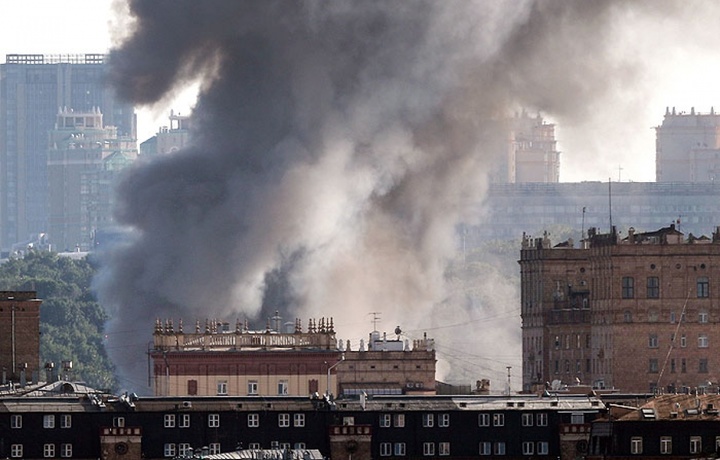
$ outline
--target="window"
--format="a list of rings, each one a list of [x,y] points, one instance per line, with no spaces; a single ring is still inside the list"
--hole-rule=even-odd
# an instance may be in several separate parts
[[[185,457],[186,455],[190,454],[191,450],[192,449],[190,444],[188,443],[179,443],[177,447],[178,451],[178,455],[181,457]]]
[[[707,277],[699,277],[697,280],[697,298],[705,298],[709,297],[709,281]]]
[[[223,380],[217,382],[217,395],[226,395],[228,394],[227,381]]]
[[[294,445],[294,449],[299,450],[305,450],[306,448],[306,444],[303,442],[296,442]]]
[[[505,455],[506,450],[505,447],[505,442],[495,442],[494,445],[494,454],[497,455]]]
[[[549,446],[548,442],[544,441],[541,441],[537,443],[537,454],[540,455],[548,455],[549,451]]]
[[[391,425],[391,414],[382,414],[380,415],[379,426],[382,427],[390,427]]]
[[[190,414],[181,414],[180,416],[179,427],[182,428],[189,428],[190,426]]]
[[[282,413],[278,414],[278,426],[281,427],[289,427],[290,425],[290,414],[288,413]]]
[[[293,415],[293,426],[298,427],[304,427],[305,425],[305,414],[299,413],[297,413]]]
[[[490,426],[490,414],[488,413],[480,413],[478,416],[478,425],[482,427]]]
[[[533,414],[531,413],[523,413],[521,418],[522,422],[522,426],[532,426],[533,424]]]
[[[259,427],[259,414],[255,413],[252,413],[248,414],[248,427]]]
[[[423,455],[426,456],[434,456],[435,454],[435,444],[431,442],[424,442],[423,445]]]
[[[261,449],[261,444],[259,443],[249,443],[249,449],[253,450],[257,450]]]
[[[575,425],[580,424],[584,424],[584,414],[582,413],[571,413],[571,424]]]
[[[701,373],[708,373],[709,371],[708,366],[708,362],[707,358],[703,358],[699,359],[699,367],[698,372]]]
[[[219,427],[220,425],[220,418],[219,414],[215,413],[210,413],[212,414],[208,414],[208,427],[215,428]]]
[[[672,437],[670,436],[662,436],[660,439],[660,453],[663,454],[671,454],[672,452]]]
[[[658,359],[654,358],[650,358],[649,361],[649,365],[648,372],[651,373],[657,373],[659,372],[658,363]]]
[[[433,427],[434,425],[434,414],[430,413],[424,413],[422,416],[422,421],[423,427]]]
[[[659,277],[647,277],[647,299],[656,299],[660,297],[660,292]]]
[[[692,454],[696,454],[701,452],[702,448],[702,440],[700,436],[691,436],[690,439],[690,453]]]
[[[536,425],[539,426],[547,426],[548,422],[548,414],[546,413],[540,413],[536,414]]]
[[[632,437],[630,443],[630,450],[631,454],[642,454],[643,452],[643,438],[641,437]]]
[[[288,381],[286,380],[281,380],[279,381],[278,382],[278,395],[287,395],[288,393]]]
[[[632,322],[632,313],[630,310],[626,310],[625,312],[624,310],[624,322],[628,323]]]
[[[686,359],[685,358],[681,358],[681,373],[686,373],[687,371],[686,363]]]
[[[19,458],[23,457],[23,445],[21,444],[11,444],[10,454],[12,458]]]
[[[50,443],[48,443],[43,445],[43,457],[47,458],[51,458],[55,457],[55,445]]]
[[[164,446],[163,451],[164,457],[175,457],[176,455],[176,445],[172,443],[165,443]]]
[[[649,334],[648,339],[648,347],[651,348],[658,348],[658,338],[657,334]]]
[[[197,395],[197,386],[198,388],[197,380],[188,380],[187,383],[187,391],[188,395]]]
[[[715,452],[720,452],[720,436],[716,436],[715,439]]]
[[[175,427],[176,421],[175,414],[165,414],[164,417],[164,427],[167,428],[173,428]]]
[[[480,442],[479,445],[479,453],[480,455],[489,456],[492,454],[491,447],[491,443],[489,442]]]
[[[73,449],[72,448],[72,444],[68,443],[65,443],[61,444],[60,452],[60,456],[63,458],[68,458],[72,457],[72,453]]]
[[[381,443],[380,444],[380,456],[391,456],[392,454],[392,444],[388,442],[383,442]]]
[[[113,427],[124,427],[125,425],[125,418],[123,417],[113,417]]]
[[[209,454],[212,455],[216,455],[221,453],[221,444],[216,442],[209,444]]]
[[[449,456],[450,454],[450,442],[440,442],[438,443],[439,451],[439,455],[442,456]]]
[[[14,414],[15,415],[11,415],[10,422],[10,427],[13,429],[21,429],[22,427],[22,415]]]
[[[634,297],[634,277],[622,277],[622,299],[629,299]]]
[[[709,315],[707,311],[700,311],[698,315],[698,322],[701,323],[708,323],[709,319]]]
[[[681,348],[685,348],[687,345],[687,339],[685,334],[682,334],[680,338],[680,346]]]
[[[707,348],[708,346],[708,339],[707,335],[702,334],[698,336],[698,347],[701,348]]]
[[[675,323],[676,321],[676,314],[674,311],[670,313],[670,321],[671,323]]]
[[[72,419],[71,414],[62,414],[60,417],[60,428],[65,428],[63,429],[71,428],[72,424]]]
[[[53,415],[44,415],[43,418],[43,428],[50,429],[54,428],[55,426],[55,416]]]
[[[534,453],[534,442],[528,441],[522,443],[522,451],[523,455],[533,455]]]
[[[248,395],[257,395],[258,393],[258,382],[253,380],[249,381],[247,385],[248,390],[247,391]]]
[[[448,413],[441,413],[443,414],[439,414],[439,420],[438,425],[441,427],[449,427],[450,425],[450,414]]]
[[[395,414],[393,418],[394,420],[394,426],[397,427],[404,427],[405,425],[405,415],[403,414]]]
[[[394,444],[394,455],[397,456],[404,456],[406,453],[406,444],[402,442],[399,442]]]
[[[676,373],[676,362],[674,358],[673,357],[670,361],[670,373]]]
[[[504,426],[504,414],[500,413],[497,413],[493,414],[493,426]]]

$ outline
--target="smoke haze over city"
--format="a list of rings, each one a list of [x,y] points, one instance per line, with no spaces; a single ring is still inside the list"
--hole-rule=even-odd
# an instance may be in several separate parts
[[[519,298],[514,285],[494,272],[480,275],[472,295],[447,281],[446,267],[458,252],[457,224],[481,222],[478,211],[495,158],[484,146],[494,130],[491,120],[524,109],[547,114],[563,126],[588,126],[598,120],[597,105],[624,98],[633,85],[632,96],[641,100],[642,91],[633,86],[647,76],[643,60],[617,48],[628,36],[626,27],[683,16],[678,2],[545,1],[491,2],[458,0],[413,2],[131,1],[132,33],[111,55],[112,80],[121,95],[138,104],[155,104],[192,82],[200,82],[191,147],[134,168],[120,187],[118,221],[135,229],[133,242],[110,254],[100,285],[101,300],[111,311],[109,350],[120,370],[141,382],[147,367],[137,358],[144,349],[120,345],[129,342],[124,332],[147,328],[148,339],[155,318],[254,318],[259,325],[277,309],[285,319],[332,316],[341,339],[361,338],[369,331],[369,312],[382,311],[383,327],[390,330],[397,324],[418,334],[427,329],[450,349],[482,350],[484,356],[519,356]],[[479,318],[505,318],[489,327],[482,323],[455,330],[441,329],[448,324],[474,324]],[[584,140],[591,145],[607,134],[599,133]]]

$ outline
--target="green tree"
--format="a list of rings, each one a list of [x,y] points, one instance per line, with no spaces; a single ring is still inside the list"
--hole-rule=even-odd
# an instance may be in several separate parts
[[[106,388],[113,389],[117,386],[113,367],[106,353],[103,342],[103,330],[107,316],[90,288],[95,269],[87,258],[76,260],[49,252],[33,251],[21,259],[11,259],[0,266],[0,290],[34,290],[43,302],[40,311],[40,353],[41,363],[53,362],[59,365],[62,360],[71,360],[73,364],[73,374],[76,379],[81,380],[96,388]]]

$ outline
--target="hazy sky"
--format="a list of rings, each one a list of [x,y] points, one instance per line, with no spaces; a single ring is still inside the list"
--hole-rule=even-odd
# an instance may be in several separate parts
[[[625,65],[639,66],[640,70],[629,73],[626,83],[609,91],[604,99],[587,109],[587,118],[583,120],[555,120],[552,114],[543,114],[545,118],[557,124],[557,136],[561,153],[561,181],[606,180],[610,177],[614,180],[653,181],[655,176],[653,127],[659,125],[668,106],[689,112],[692,106],[701,112],[708,112],[712,106],[720,106],[720,48],[715,30],[720,20],[719,2],[705,1],[680,2],[682,12],[666,19],[637,17],[625,24],[618,24],[613,36],[617,43],[617,72],[622,72]],[[107,51],[118,38],[118,29],[110,26],[119,24],[110,0],[0,0],[0,59],[11,53],[38,53],[57,54]],[[170,108],[186,113],[193,99],[186,94],[177,102],[139,111],[139,129],[141,141],[154,134],[166,121]]]

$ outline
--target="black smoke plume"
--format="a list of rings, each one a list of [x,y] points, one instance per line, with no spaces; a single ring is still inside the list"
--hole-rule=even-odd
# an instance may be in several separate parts
[[[405,330],[518,310],[517,292],[503,279],[489,277],[478,282],[485,293],[480,304],[459,301],[444,277],[446,265],[458,248],[454,230],[459,222],[474,222],[487,182],[487,174],[500,159],[486,145],[493,125],[488,123],[522,107],[562,117],[583,117],[592,100],[612,88],[618,78],[631,79],[635,68],[628,62],[613,62],[605,45],[614,23],[631,9],[643,11],[644,4],[596,0],[572,1],[418,0],[414,1],[132,0],[129,4],[134,30],[122,45],[110,54],[112,82],[120,95],[139,104],[152,104],[168,98],[190,81],[202,81],[195,111],[193,141],[189,148],[134,168],[119,189],[117,219],[134,230],[133,242],[110,255],[100,285],[102,302],[111,309],[109,349],[124,377],[143,383],[147,371],[142,357],[156,317],[194,318],[266,318],[277,308],[285,318],[332,316],[340,334],[361,338],[370,330],[369,311],[381,311],[387,329],[401,323]],[[503,327],[479,331],[477,342],[489,356],[500,349],[519,352],[517,315]],[[447,334],[460,348],[463,334]]]

